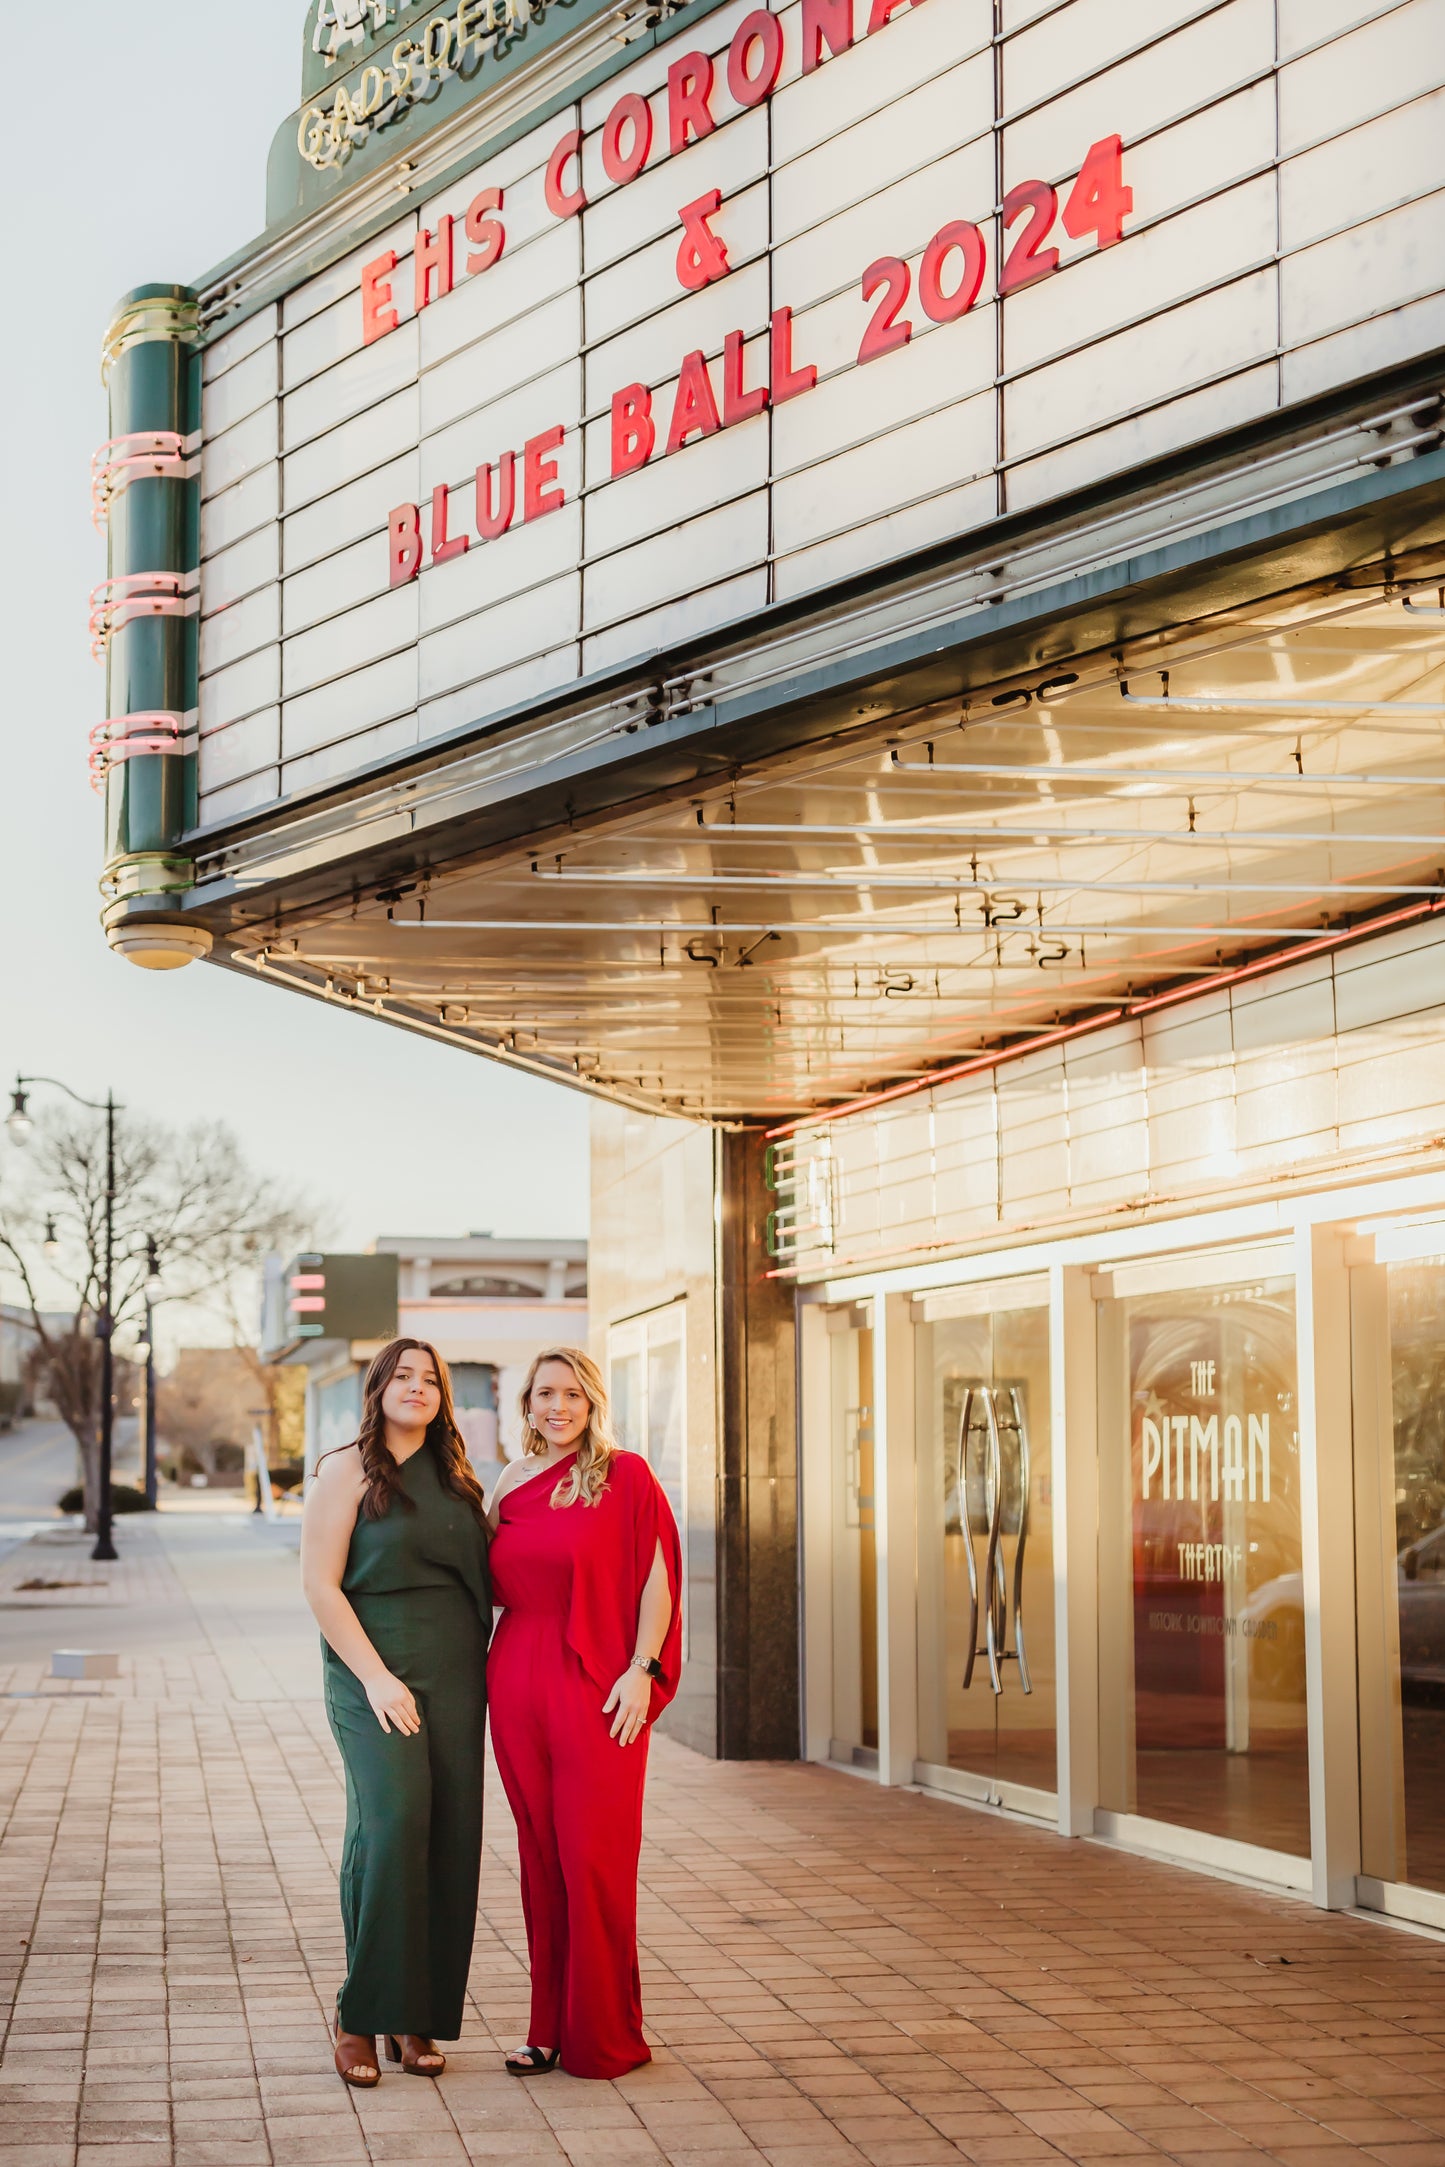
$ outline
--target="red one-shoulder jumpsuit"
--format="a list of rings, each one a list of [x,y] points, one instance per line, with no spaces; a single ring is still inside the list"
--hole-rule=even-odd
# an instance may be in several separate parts
[[[681,1645],[679,1537],[671,1509],[645,1458],[620,1451],[610,1465],[606,1490],[596,1505],[553,1506],[553,1497],[570,1472],[575,1454],[503,1495],[489,1556],[494,1599],[504,1612],[488,1654],[488,1688],[494,1751],[517,1831],[532,1980],[530,2044],[560,2048],[563,2069],[582,2078],[613,2078],[651,2059],[643,2034],[636,1936],[637,1890],[648,1730],[625,1749],[612,1738],[603,1705],[635,1653],[639,1603],[660,1542],[673,1596],[672,1623],[660,1657],[665,1679],[654,1683],[651,1721],[676,1691]]]

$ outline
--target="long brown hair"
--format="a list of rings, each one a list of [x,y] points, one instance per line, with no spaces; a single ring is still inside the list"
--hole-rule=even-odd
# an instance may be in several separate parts
[[[384,1518],[395,1500],[414,1511],[414,1501],[403,1488],[401,1468],[387,1446],[382,1397],[405,1353],[414,1350],[426,1355],[434,1365],[440,1392],[440,1406],[427,1431],[426,1443],[431,1447],[442,1487],[453,1497],[468,1505],[479,1522],[485,1525],[485,1497],[470,1464],[456,1420],[448,1367],[432,1344],[412,1337],[395,1337],[373,1357],[365,1376],[360,1428],[356,1440],[367,1487],[361,1510],[372,1520]]]
[[[559,1345],[543,1349],[532,1361],[520,1397],[524,1453],[532,1457],[546,1454],[548,1441],[533,1428],[530,1415],[530,1400],[537,1373],[544,1363],[557,1362],[571,1367],[589,1402],[589,1420],[567,1480],[556,1487],[550,1503],[555,1507],[566,1507],[580,1500],[585,1506],[597,1503],[605,1490],[611,1462],[619,1449],[612,1429],[606,1384],[598,1366],[585,1351],[575,1346]]]

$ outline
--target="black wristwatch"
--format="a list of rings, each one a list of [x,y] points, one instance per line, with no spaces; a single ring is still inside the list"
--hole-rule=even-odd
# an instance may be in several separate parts
[[[631,1660],[631,1667],[635,1667],[643,1671],[652,1679],[661,1680],[664,1676],[663,1668],[657,1659],[636,1654]]]

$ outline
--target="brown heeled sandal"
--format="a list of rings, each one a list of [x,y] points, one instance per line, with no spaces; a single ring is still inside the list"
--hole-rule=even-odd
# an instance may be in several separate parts
[[[337,2073],[348,2086],[359,2089],[375,2088],[380,2083],[380,2070],[375,2038],[342,2030],[338,2003],[334,2027],[334,2065]]]
[[[388,2059],[400,2063],[403,2073],[435,2078],[442,2074],[446,2066],[446,2058],[426,2035],[406,2034],[394,2035],[388,2034],[386,2040]],[[436,2066],[423,2066],[429,2059]]]

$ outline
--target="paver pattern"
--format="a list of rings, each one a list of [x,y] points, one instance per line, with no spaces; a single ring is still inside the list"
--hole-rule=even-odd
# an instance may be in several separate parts
[[[821,2167],[1123,2160],[1328,2167],[1351,2156],[1406,2167],[1445,2164],[1445,1942],[1187,1873],[817,1768],[713,1764],[659,1738],[650,1782],[641,1918],[652,2066],[614,2084],[507,2079],[497,2048],[525,2036],[526,1976],[512,1827],[495,1783],[467,2029],[439,2085],[387,2072],[377,2092],[351,2095],[330,2072],[326,2020],[342,1962],[333,1878],[343,1816],[339,1768],[318,1699],[314,1638],[295,1592],[294,1534],[211,1513],[122,1526],[123,1564],[92,1568],[81,1545],[43,1537],[0,1565],[0,2167],[336,2167],[394,2161]],[[51,1684],[40,1645],[127,1645],[137,1643],[115,1685]],[[83,1589],[17,1592],[34,1577],[84,1580]]]

